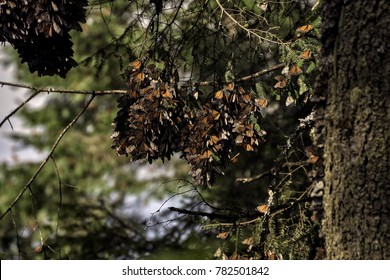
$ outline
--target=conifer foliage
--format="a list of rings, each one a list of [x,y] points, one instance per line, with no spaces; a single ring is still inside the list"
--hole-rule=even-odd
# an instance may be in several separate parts
[[[77,65],[76,61],[72,58],[73,52],[69,32],[73,30],[81,31],[80,22],[85,22],[85,17],[87,0],[74,1],[70,0],[25,0],[21,1],[11,0],[2,0],[0,3],[0,42],[8,42],[17,50],[22,62],[27,62],[31,72],[37,71],[39,76],[44,75],[58,75],[64,78],[69,70]]]

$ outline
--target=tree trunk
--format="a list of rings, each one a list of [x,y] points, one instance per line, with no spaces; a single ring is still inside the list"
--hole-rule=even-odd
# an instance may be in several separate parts
[[[389,54],[390,30],[390,0],[357,0],[353,1],[333,0],[324,2],[322,35],[323,47],[321,52],[320,73],[316,89],[316,99],[318,107],[317,125],[324,143],[323,147],[325,192],[323,197],[324,205],[323,232],[325,236],[326,257],[330,259],[390,259],[390,253],[390,83],[390,58]]]

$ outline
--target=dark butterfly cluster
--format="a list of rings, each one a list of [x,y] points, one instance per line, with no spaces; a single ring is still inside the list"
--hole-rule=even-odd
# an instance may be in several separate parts
[[[77,65],[76,61],[72,58],[73,52],[69,32],[73,30],[81,31],[80,23],[86,20],[86,12],[85,8],[88,4],[88,0],[71,1],[73,0],[0,0],[0,42],[9,42],[18,52],[22,60],[22,63],[27,62],[31,73],[37,71],[39,76],[44,75],[58,75],[64,78],[69,70]]]
[[[254,98],[253,94],[245,91],[242,87],[234,85],[234,83],[229,83],[219,90],[198,109],[185,112],[185,116],[188,123],[183,129],[183,138],[181,139],[180,146],[182,155],[192,167],[190,173],[197,182],[208,186],[212,184],[216,173],[223,173],[223,169],[231,162],[236,162],[239,156],[238,147],[247,151],[255,151],[256,147],[260,144],[265,133],[256,122],[260,111],[259,100]]]
[[[176,152],[175,148],[178,140],[176,136],[179,134],[181,123],[178,100],[175,96],[174,90],[166,83],[159,80],[159,72],[153,64],[146,67],[141,67],[141,62],[136,60],[133,64],[128,85],[129,87],[129,93],[118,98],[119,110],[115,119],[115,129],[113,146],[119,154],[131,155],[131,160],[147,160],[151,162],[156,159],[170,159],[171,155]]]
[[[169,82],[163,80],[159,70],[152,64],[145,66],[141,59],[131,63],[129,74],[129,92],[118,99],[118,107],[120,108],[114,121],[113,147],[119,155],[128,155],[133,160],[147,160],[151,162],[156,159],[170,159],[173,153],[179,153],[191,166],[190,175],[194,178],[195,183],[205,186],[212,186],[216,173],[223,173],[224,168],[231,162],[236,162],[239,155],[238,150],[255,151],[265,134],[256,121],[259,116],[260,109],[266,106],[266,100],[256,99],[252,93],[247,91],[231,82],[226,85],[205,100],[194,103],[194,96],[184,89],[180,90]]]

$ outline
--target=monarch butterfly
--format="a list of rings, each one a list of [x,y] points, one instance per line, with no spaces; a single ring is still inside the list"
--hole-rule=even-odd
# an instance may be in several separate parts
[[[142,62],[139,60],[137,60],[132,62],[131,61],[130,66],[131,66],[135,69],[140,69],[142,65]]]
[[[291,69],[290,67],[289,74],[293,76],[297,76],[301,74],[302,73],[302,69],[300,68],[296,65],[294,65]]]
[[[265,204],[263,204],[258,206],[257,205],[256,210],[259,211],[261,213],[266,213],[268,210],[268,206]]]
[[[143,81],[145,77],[145,74],[141,72],[142,73],[138,73],[135,77],[136,81]]]
[[[201,159],[207,159],[211,157],[211,152],[212,151],[208,150],[206,151],[201,155],[200,156]]]
[[[285,88],[287,85],[287,80],[283,80],[278,82],[274,85],[274,88]]]
[[[254,149],[250,144],[246,144],[245,147],[246,151],[254,151]]]
[[[288,82],[285,76],[283,75],[277,75],[279,76],[275,76],[274,79],[278,81],[274,86],[274,88],[284,88],[286,87]],[[288,69],[287,71],[286,75],[288,73]]]
[[[245,94],[245,90],[241,87],[238,87],[238,92],[241,94]]]
[[[212,135],[210,140],[212,140],[210,141],[214,144],[219,142],[220,140],[218,136],[214,135]]]
[[[221,114],[221,113],[215,110],[211,110],[212,115],[214,119],[214,120],[218,120]]]
[[[222,239],[226,239],[228,237],[229,233],[230,232],[222,232],[218,234],[217,237],[217,238]]]
[[[215,98],[218,99],[222,99],[224,95],[223,91],[221,90],[217,91],[215,94]]]
[[[172,93],[171,93],[167,88],[163,94],[162,92],[162,95],[163,97],[172,99],[173,97]]]
[[[235,140],[236,144],[238,144],[238,145],[243,143],[244,139],[245,138],[241,135],[238,135]]]
[[[243,97],[244,101],[248,103],[248,101],[249,103],[251,99],[251,95],[250,94],[247,94],[243,95]]]
[[[319,159],[319,156],[314,155],[310,155],[309,159],[306,161],[311,164],[315,164]]]
[[[302,52],[299,57],[300,58],[304,60],[309,60],[312,56],[312,52],[310,50],[306,50]]]
[[[298,28],[297,27],[297,32],[303,33],[307,33],[313,29],[313,26],[309,24],[302,26]]]
[[[255,101],[257,106],[258,106],[262,108],[266,108],[268,105],[268,100],[266,99],[256,98]]]
[[[249,237],[243,240],[242,243],[242,244],[247,245],[252,245],[254,244],[254,240],[252,236],[250,237]]]
[[[234,83],[233,82],[229,82],[226,86],[226,89],[229,90],[233,90],[234,88]]]

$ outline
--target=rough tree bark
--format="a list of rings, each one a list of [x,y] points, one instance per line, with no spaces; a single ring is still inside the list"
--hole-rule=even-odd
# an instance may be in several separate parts
[[[317,146],[323,151],[324,171],[319,173],[325,184],[324,201],[324,215],[322,227],[325,238],[326,259],[390,259],[390,253],[390,57],[389,53],[390,31],[390,0],[333,0],[324,2],[323,12],[322,47],[320,63],[320,73],[316,88],[317,127]],[[323,146],[318,141],[323,141]]]

